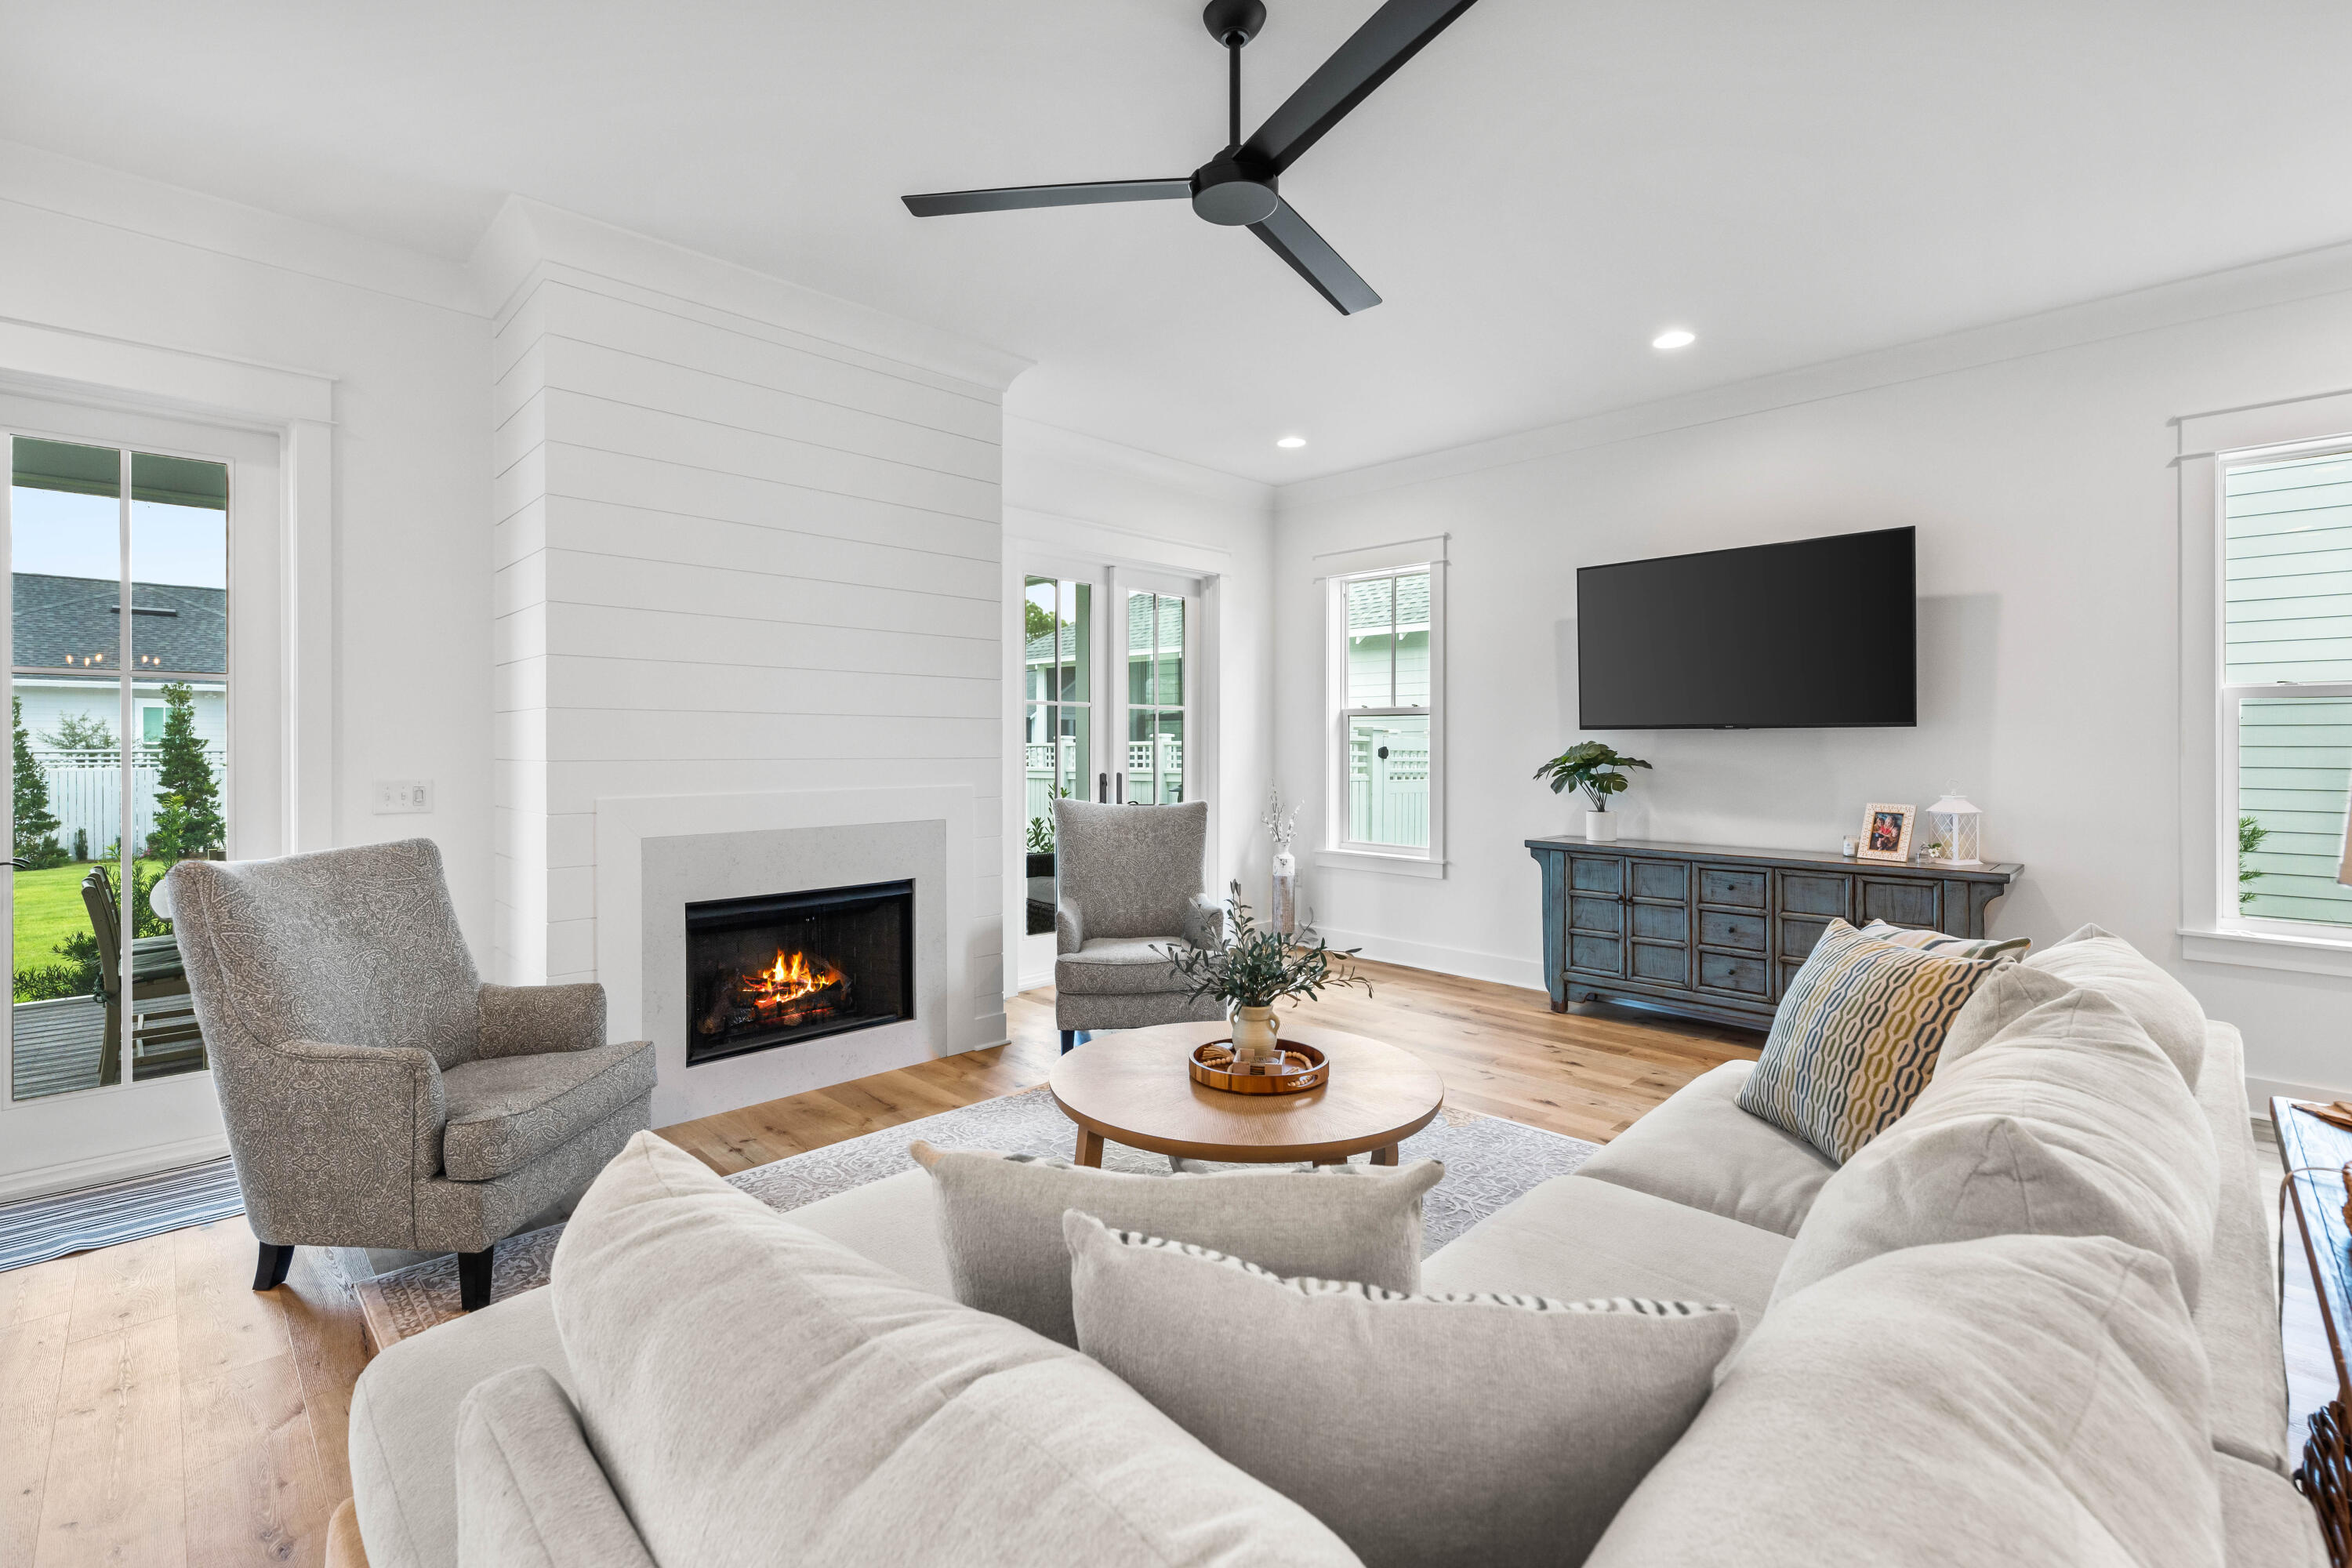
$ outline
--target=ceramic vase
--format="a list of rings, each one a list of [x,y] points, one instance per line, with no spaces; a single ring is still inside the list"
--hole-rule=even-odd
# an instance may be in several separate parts
[[[1618,837],[1615,817],[1605,811],[1587,811],[1584,816],[1586,839],[1592,842],[1614,842]]]
[[[1273,1006],[1244,1006],[1235,1008],[1232,1021],[1232,1039],[1237,1058],[1244,1063],[1265,1063],[1273,1061],[1276,1053],[1276,1031]]]
[[[1294,856],[1286,852],[1275,856],[1272,866],[1270,911],[1270,928],[1286,936],[1296,933],[1297,924],[1296,879],[1297,862]]]

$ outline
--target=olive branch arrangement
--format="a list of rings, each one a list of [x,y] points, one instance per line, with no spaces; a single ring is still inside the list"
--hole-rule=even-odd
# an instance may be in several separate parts
[[[1232,929],[1223,947],[1170,949],[1174,966],[1192,984],[1188,1001],[1210,997],[1232,1006],[1269,1006],[1284,997],[1316,998],[1324,988],[1361,987],[1370,997],[1371,983],[1348,963],[1361,949],[1331,950],[1319,935],[1303,929],[1294,939],[1256,924],[1237,881],[1231,883],[1227,909]]]

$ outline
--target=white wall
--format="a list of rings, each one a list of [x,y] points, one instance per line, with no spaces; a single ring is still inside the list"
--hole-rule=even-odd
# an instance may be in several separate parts
[[[2170,964],[2216,1016],[2245,1030],[2250,1078],[2310,1085],[2352,1086],[2352,982],[2181,960],[2177,510],[2173,417],[2339,387],[2352,331],[2352,263],[2341,255],[2287,263],[1433,457],[1284,488],[1277,495],[1276,712],[1284,793],[1318,798],[1322,625],[1310,558],[1322,552],[1449,532],[1449,875],[1438,882],[1308,866],[1307,895],[1329,934],[1405,962],[1538,985],[1538,879],[1522,840],[1570,830],[1579,805],[1530,780],[1535,766],[1575,739],[1574,571],[1581,564],[1904,524],[1919,529],[1920,725],[1907,731],[1602,734],[1654,765],[1622,800],[1626,836],[1779,847],[1829,847],[1855,829],[1865,800],[1927,802],[1958,784],[1987,813],[1986,854],[2024,863],[2022,880],[1992,911],[1992,930],[2047,941],[2096,920]]]
[[[1015,631],[1024,564],[1032,559],[1152,569],[1213,581],[1215,599],[1215,645],[1202,654],[1213,685],[1196,684],[1196,722],[1213,730],[1213,778],[1206,782],[1213,816],[1212,889],[1237,877],[1253,902],[1262,902],[1270,848],[1258,823],[1272,767],[1273,544],[1272,487],[1009,415],[1005,421],[1004,479],[1005,571],[1002,623],[1007,638],[1004,724],[1009,746],[1021,726],[1020,639]],[[1018,891],[1020,843],[1009,836],[1004,845],[1004,886]],[[1007,990],[1045,979],[1015,973],[1016,941],[1007,940]],[[1016,746],[1004,788],[1018,791]],[[1009,931],[1018,932],[1019,910],[1008,904]]]
[[[499,901],[497,973],[519,983],[596,978],[594,813],[600,797],[961,785],[975,791],[982,839],[950,850],[974,856],[979,883],[967,947],[985,1037],[1001,1041],[1001,619],[1000,426],[1002,390],[1024,362],[682,250],[518,199],[486,237],[478,268],[499,307],[495,354],[498,731]]]
[[[332,843],[369,842],[423,833],[442,844],[458,915],[478,953],[487,957],[490,930],[488,467],[488,325],[463,268],[389,247],[8,142],[0,142],[0,315],[78,332],[312,372],[334,378]],[[368,785],[375,778],[428,778],[436,784],[436,809],[422,816],[372,816]]]

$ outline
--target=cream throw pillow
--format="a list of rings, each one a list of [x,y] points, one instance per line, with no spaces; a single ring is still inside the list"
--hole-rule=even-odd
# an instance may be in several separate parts
[[[1357,1283],[1282,1279],[1215,1251],[1117,1230],[1075,1210],[1065,1217],[1080,1347],[1227,1460],[1307,1507],[1374,1568],[1501,1568],[1579,1563],[1639,1479],[1681,1436],[1707,1396],[1713,1370],[1736,1339],[1738,1315],[1727,1307],[1621,1300],[1564,1303],[1529,1296],[1405,1295]]]
[[[1078,1343],[1071,1315],[1070,1269],[1061,1215],[1072,1207],[1100,1215],[1109,1224],[1209,1247],[1282,1273],[1362,1280],[1403,1292],[1418,1289],[1423,1240],[1423,1196],[1444,1173],[1441,1162],[1423,1161],[1394,1169],[1354,1164],[1315,1169],[1150,1175],[1073,1165],[1066,1161],[973,1151],[943,1151],[918,1140],[908,1152],[935,1179],[941,1237],[957,1300],[1009,1319],[1068,1346]]]
[[[2145,1248],[2168,1261],[2184,1300],[2194,1308],[2211,1247],[2218,1207],[2218,1160],[2209,1121],[2169,1061],[2116,1002],[2095,991],[2076,990],[2024,1014],[1985,1046],[1944,1067],[1907,1114],[1827,1180],[1800,1228],[1774,1289],[1774,1310],[1815,1281],[1870,1258],[1907,1247],[2008,1234],[2110,1236]]]

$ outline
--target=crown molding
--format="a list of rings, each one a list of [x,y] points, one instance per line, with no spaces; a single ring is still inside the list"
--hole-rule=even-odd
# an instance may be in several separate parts
[[[1041,460],[1064,463],[1131,479],[1266,517],[1272,514],[1276,488],[1267,483],[1129,446],[1086,433],[1008,413],[1003,418],[1009,506],[1018,484],[1012,471],[1024,460]]]

